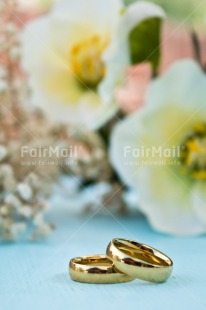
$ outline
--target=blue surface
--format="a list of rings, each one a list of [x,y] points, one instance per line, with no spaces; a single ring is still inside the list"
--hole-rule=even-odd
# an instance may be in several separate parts
[[[187,238],[176,238],[156,233],[152,231],[144,219],[134,217],[117,219],[107,216],[100,217],[97,213],[95,216],[89,215],[85,218],[73,219],[66,209],[53,212],[53,220],[58,224],[58,229],[47,241],[39,242],[32,244],[28,243],[14,244],[0,246],[0,310],[16,310],[59,309],[83,309],[87,310],[98,309],[145,309],[149,310],[174,309],[206,309],[206,242],[205,237]],[[93,285],[77,283],[70,280],[67,272],[69,259],[76,256],[98,253],[103,253],[109,241],[115,237],[132,238],[153,246],[168,254],[174,260],[174,273],[167,283],[161,284],[151,284],[137,280],[129,283],[108,285]]]

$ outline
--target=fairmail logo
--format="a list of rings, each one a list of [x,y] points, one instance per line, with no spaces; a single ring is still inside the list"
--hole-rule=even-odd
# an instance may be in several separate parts
[[[178,146],[174,146],[171,148],[164,148],[161,146],[158,147],[154,146],[148,148],[148,147],[143,146],[139,148],[133,148],[130,146],[125,146],[124,149],[124,155],[125,159],[128,158],[137,158],[141,159],[152,158],[157,158],[161,159],[166,158],[180,158],[181,156],[181,152],[183,149],[183,147]]]

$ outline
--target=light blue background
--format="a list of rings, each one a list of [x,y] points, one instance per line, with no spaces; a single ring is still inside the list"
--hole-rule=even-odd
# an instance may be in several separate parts
[[[72,218],[68,209],[56,207],[52,217],[58,228],[52,236],[46,241],[34,243],[6,244],[0,247],[0,310],[16,310],[59,309],[79,309],[90,310],[95,309],[99,310],[104,309],[144,309],[148,310],[165,309],[169,310],[180,309],[206,309],[206,242],[205,237],[191,238],[177,238],[155,233],[142,217],[115,218],[107,216],[91,215],[77,219]],[[107,285],[92,285],[73,282],[68,275],[68,262],[72,257],[96,253],[103,253],[109,241],[115,237],[122,237],[135,239],[158,248],[170,256],[174,262],[174,273],[167,283],[161,284],[151,284],[137,280],[131,283]]]

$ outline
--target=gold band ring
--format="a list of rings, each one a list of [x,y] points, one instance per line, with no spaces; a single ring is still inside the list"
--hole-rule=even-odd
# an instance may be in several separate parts
[[[117,269],[133,278],[137,278],[151,282],[159,283],[164,282],[168,279],[172,272],[173,267],[173,263],[171,259],[164,254],[157,250],[151,247],[141,243],[125,239],[113,239],[110,243],[107,248],[107,254],[113,261]]]
[[[95,255],[91,256],[87,256],[79,257],[71,259],[69,266],[70,276],[72,280],[80,282],[88,283],[103,284],[107,284],[127,282],[134,280],[134,279],[123,273],[115,268],[113,263],[111,259],[110,259],[105,255]]]

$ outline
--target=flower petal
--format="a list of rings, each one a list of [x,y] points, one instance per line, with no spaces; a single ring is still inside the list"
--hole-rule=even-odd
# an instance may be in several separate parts
[[[165,147],[181,143],[184,138],[193,127],[198,123],[204,123],[206,118],[206,76],[195,62],[191,60],[185,60],[178,62],[172,66],[170,70],[151,84],[146,101],[146,105],[144,111],[143,121],[147,131],[159,145],[163,145]]]
[[[121,23],[119,29],[119,33],[122,37],[127,38],[132,29],[145,20],[150,18],[157,17],[164,19],[166,16],[164,10],[159,6],[153,3],[141,1],[137,1],[139,2],[135,2],[127,7],[124,14],[123,13]]]
[[[143,125],[141,120],[142,112],[133,114],[117,124],[114,128],[111,136],[110,145],[110,155],[111,163],[118,173],[125,184],[126,183],[133,188],[136,181],[136,176],[134,173],[134,168],[137,172],[138,166],[138,158],[133,157],[133,150],[137,147],[141,148],[142,146],[146,147],[151,145],[152,139],[146,136]]]
[[[206,105],[204,104],[206,99],[205,86],[206,88],[206,77],[204,73],[198,64],[193,60],[182,60],[178,61],[173,65],[170,68],[167,72],[153,82],[150,87],[148,93],[146,100],[147,104],[148,104],[155,109],[159,106],[162,107],[167,102],[176,105],[181,108],[181,106],[190,108],[195,109],[202,105],[202,109],[206,109]]]
[[[78,103],[78,106],[72,105],[68,105],[60,103],[59,100],[54,97],[50,96],[44,92],[39,92],[39,87],[36,87],[36,92],[35,90],[33,94],[32,101],[33,105],[41,107],[50,118],[55,121],[57,120],[64,123],[67,123],[88,128],[91,130],[95,130],[102,126],[106,122],[117,112],[117,108],[116,104],[111,104],[106,107],[103,106],[98,95],[89,91],[82,94],[81,98]],[[33,85],[33,91],[35,88]],[[41,105],[42,101],[44,103]]]
[[[53,13],[53,18],[61,20],[69,20],[77,22],[82,24],[82,16],[84,16],[84,20],[87,20],[90,24],[94,26],[97,32],[103,28],[110,32],[117,26],[119,12],[123,6],[123,0],[86,0],[88,1],[82,0],[63,0],[54,8]]]
[[[159,167],[150,167],[143,167],[138,171],[137,178],[138,189],[141,194],[139,209],[143,211],[147,216],[152,226],[157,230],[161,232],[164,232],[175,235],[197,235],[206,232],[206,224],[198,216],[193,207],[193,203],[191,198],[192,194],[191,188],[187,181],[178,174],[175,173],[172,168],[164,167],[165,166]]]
[[[195,186],[193,190],[193,200],[194,208],[201,221],[206,225],[206,186],[205,182],[201,182],[200,180]]]
[[[39,60],[40,56],[46,55],[50,49],[50,48],[52,44],[52,40],[49,25],[49,18],[47,17],[42,17],[30,23],[28,23],[23,32],[21,37],[22,47],[22,62],[23,68],[27,71],[31,71],[35,70]]]
[[[73,104],[73,102],[81,97],[83,91],[76,80],[72,72],[66,59],[62,58],[53,44],[50,26],[50,21],[48,17],[43,17],[29,24],[24,32],[22,39],[23,45],[23,51],[22,64],[26,72],[29,72],[29,80],[31,88],[33,91],[33,96],[32,102],[36,105],[45,108],[43,100],[44,99],[36,101],[36,95],[39,99],[39,94],[35,94],[38,92],[42,93],[48,96],[47,101],[54,100],[51,98],[62,100],[64,104],[68,103]],[[49,108],[46,112],[50,112]]]

